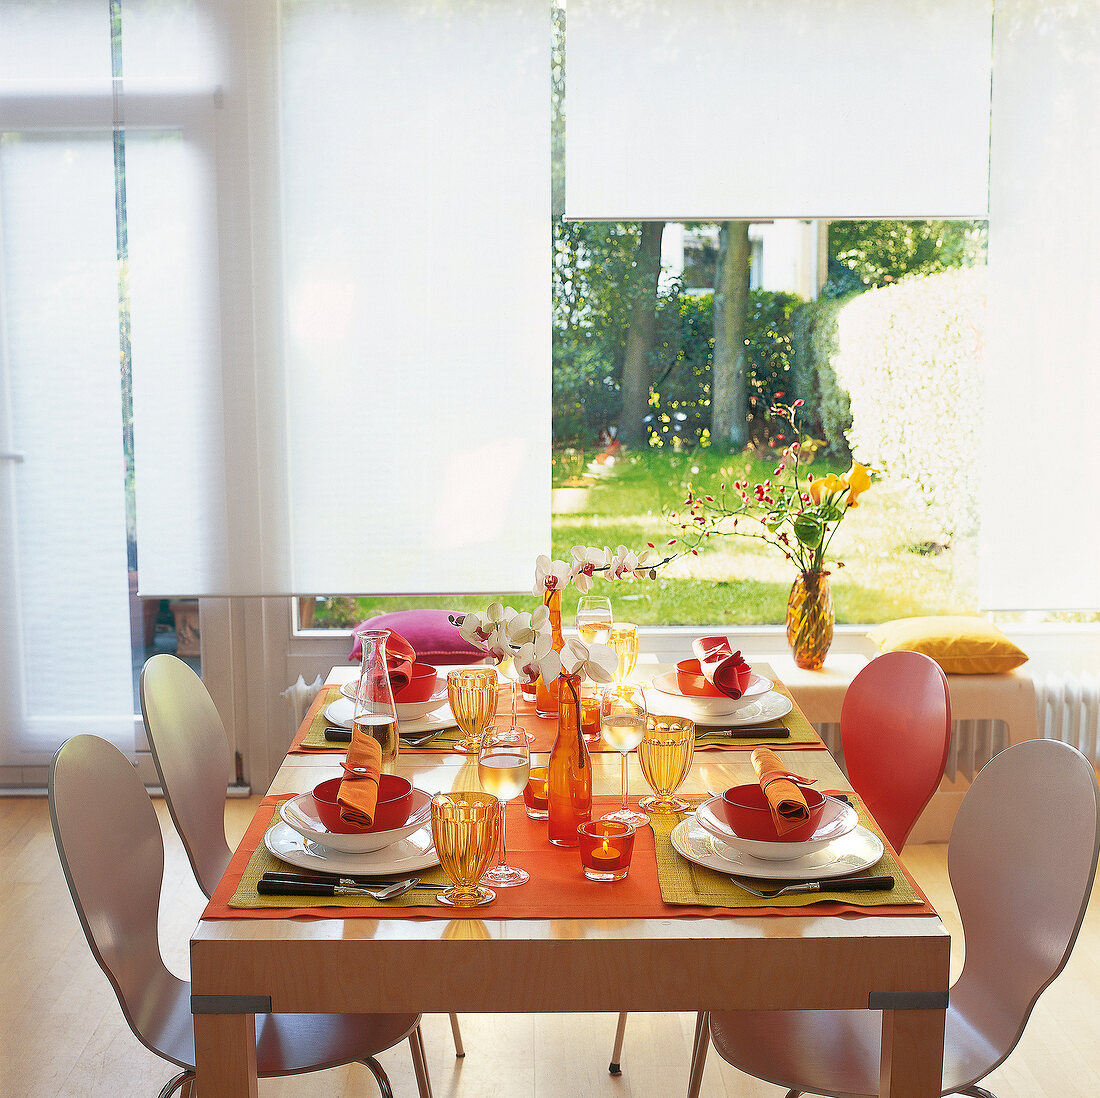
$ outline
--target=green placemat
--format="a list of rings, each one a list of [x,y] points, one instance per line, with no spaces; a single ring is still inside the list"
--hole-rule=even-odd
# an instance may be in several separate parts
[[[888,847],[878,862],[861,873],[866,876],[890,874],[895,878],[895,887],[889,891],[875,892],[827,891],[790,894],[770,899],[755,896],[739,887],[731,877],[695,863],[680,855],[673,847],[670,838],[672,830],[688,815],[655,814],[651,815],[662,900],[669,904],[741,908],[797,908],[828,901],[864,908],[925,903],[924,899],[917,891]],[[852,796],[861,824],[881,837],[881,833],[868,814],[858,797]],[[779,887],[785,882],[745,878],[749,883],[764,889]]]
[[[788,715],[759,728],[759,736],[745,737],[712,736],[704,734],[697,736],[696,747],[740,747],[751,748],[765,745],[780,749],[794,747],[824,747],[823,743],[816,731],[800,710],[787,689],[776,681],[774,689],[793,701],[794,707]],[[769,730],[777,727],[790,729],[789,737],[777,738],[773,735],[769,736]]]
[[[309,751],[346,751],[347,744],[329,742],[325,737],[325,730],[330,724],[325,715],[325,710],[330,703],[343,695],[338,686],[325,687],[326,694],[319,706],[305,735],[297,746],[301,749]],[[415,747],[403,739],[400,750],[432,750],[451,747],[461,739],[463,734],[456,724],[442,729],[429,741],[417,743]]]
[[[271,854],[261,841],[254,851],[236,889],[228,902],[228,907],[246,909],[324,908],[328,907],[361,908],[445,906],[437,903],[434,891],[417,888],[391,900],[377,901],[367,896],[358,895],[318,896],[314,895],[292,896],[275,896],[259,895],[256,885],[265,872],[308,872],[289,865]],[[438,885],[440,891],[451,884],[437,865],[407,875],[419,877],[422,882]],[[276,807],[269,827],[280,821]],[[390,874],[387,879],[403,879],[403,874]]]

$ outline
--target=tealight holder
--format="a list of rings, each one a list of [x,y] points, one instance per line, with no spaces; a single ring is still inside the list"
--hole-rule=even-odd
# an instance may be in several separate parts
[[[537,766],[530,769],[528,782],[523,791],[523,797],[526,813],[529,818],[543,820],[548,819],[548,768],[544,766]]]
[[[580,859],[585,876],[590,880],[602,882],[618,881],[626,877],[631,859],[636,829],[631,825],[618,820],[600,819],[578,825]]]
[[[602,730],[601,719],[601,698],[599,694],[581,696],[581,732],[585,740],[590,743],[594,743],[600,739]]]

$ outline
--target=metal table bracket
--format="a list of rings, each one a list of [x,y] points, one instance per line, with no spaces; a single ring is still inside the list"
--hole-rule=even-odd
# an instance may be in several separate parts
[[[272,1012],[271,996],[227,995],[211,995],[191,994],[191,1011],[193,1015],[226,1014],[263,1014]]]

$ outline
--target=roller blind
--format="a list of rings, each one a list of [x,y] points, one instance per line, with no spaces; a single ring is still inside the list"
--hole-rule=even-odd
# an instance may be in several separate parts
[[[569,0],[566,27],[566,216],[577,219],[930,218],[982,218],[986,210],[992,5],[989,0],[687,0],[670,5],[659,0]]]
[[[1095,256],[1100,227],[1097,181],[1100,177],[1100,36],[1095,5],[1052,5],[1034,0],[997,0],[989,246],[988,376],[986,384],[979,602],[986,609],[1100,610],[1100,571],[1097,567],[1100,521],[1091,469],[1100,389],[1097,350],[1100,345],[1100,270]]]

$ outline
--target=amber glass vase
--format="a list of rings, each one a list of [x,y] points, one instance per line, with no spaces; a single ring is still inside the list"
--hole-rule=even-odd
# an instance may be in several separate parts
[[[536,682],[536,713],[541,717],[557,717],[559,712],[559,694],[561,679],[556,679],[547,685],[540,676]],[[561,612],[562,608],[562,593],[561,588],[545,592],[544,603],[549,611],[551,630],[552,648],[560,653],[564,646]]]
[[[786,634],[796,666],[804,669],[815,670],[821,669],[832,640],[835,616],[827,572],[802,572],[796,576],[789,595],[786,619]]]
[[[560,701],[557,737],[552,749],[548,765],[548,839],[555,845],[575,848],[579,844],[578,825],[590,821],[592,810],[592,771],[590,754],[581,730],[580,709],[580,693],[581,675],[562,675],[557,681],[560,685]]]

